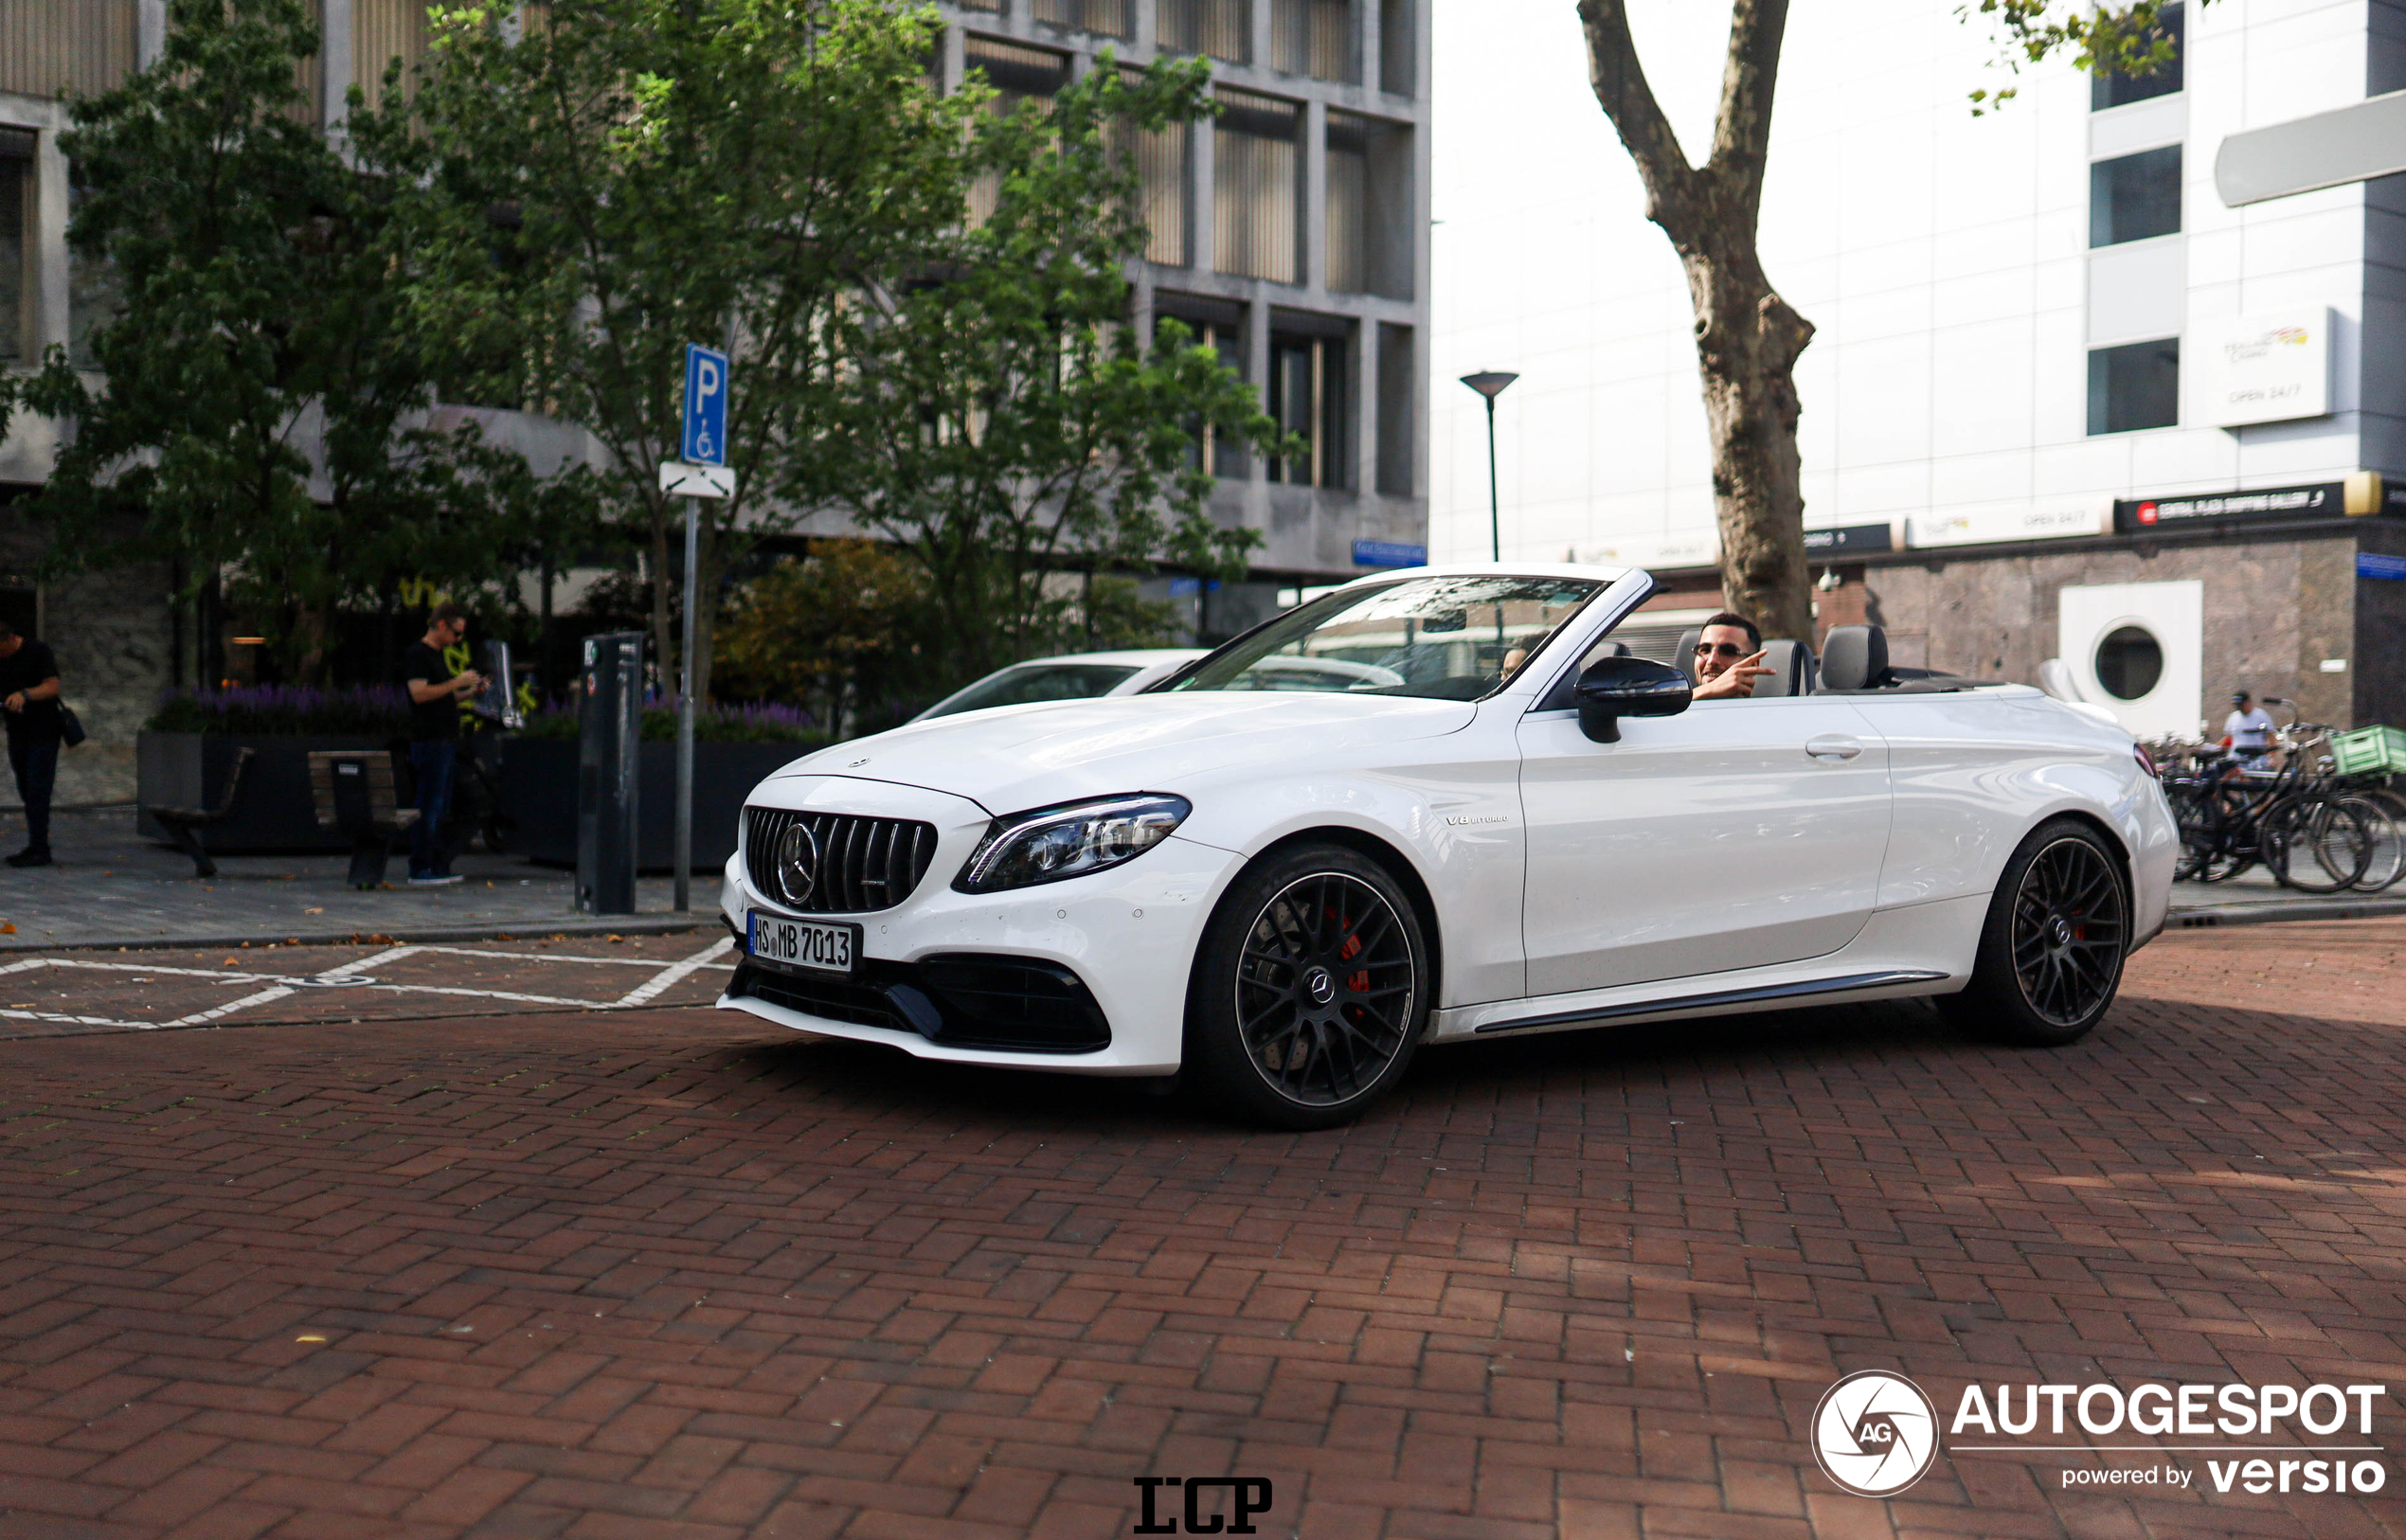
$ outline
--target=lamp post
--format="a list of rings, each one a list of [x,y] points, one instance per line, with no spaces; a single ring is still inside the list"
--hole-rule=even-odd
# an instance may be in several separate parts
[[[1485,403],[1490,469],[1491,534],[1491,560],[1500,562],[1499,519],[1499,505],[1498,493],[1495,417],[1496,398],[1519,377],[1515,372],[1482,371],[1460,378],[1461,383],[1481,395]]]

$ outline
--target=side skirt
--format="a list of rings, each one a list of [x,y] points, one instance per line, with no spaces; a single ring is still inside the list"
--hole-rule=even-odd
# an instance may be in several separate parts
[[[1922,969],[1896,969],[1643,1000],[1490,1022],[1474,1028],[1474,1035],[1607,1022],[1629,1017],[1686,1013],[1798,998],[1920,985],[1943,981],[1951,976],[1945,972]]]

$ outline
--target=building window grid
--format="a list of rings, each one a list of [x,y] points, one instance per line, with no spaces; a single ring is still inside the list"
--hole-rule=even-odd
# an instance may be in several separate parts
[[[1359,79],[1353,53],[1353,0],[1271,0],[1271,67],[1281,72],[1334,82],[1356,83]]]
[[[1250,63],[1250,11],[1246,0],[1158,0],[1157,28],[1158,45],[1165,49],[1205,55],[1236,63]]]
[[[963,40],[963,71],[980,71],[994,91],[986,109],[997,116],[1008,116],[1032,100],[1045,107],[1070,81],[1070,63],[1068,55],[981,36],[970,36]],[[1003,180],[999,169],[982,172],[969,189],[969,220],[974,228],[992,217],[998,204]]]
[[[1334,293],[1365,293],[1370,289],[1371,192],[1369,120],[1352,114],[1329,111],[1325,139],[1325,271],[1322,281]]]
[[[1339,490],[1349,484],[1344,445],[1346,360],[1349,340],[1341,336],[1301,336],[1274,333],[1270,340],[1270,374],[1267,410],[1284,433],[1304,439],[1308,449],[1292,458],[1271,457],[1266,464],[1267,480],[1277,483]]]
[[[1122,39],[1134,37],[1132,0],[1035,0],[1033,11],[1035,20],[1054,27]]]
[[[31,347],[37,308],[36,167],[37,134],[25,129],[0,129],[0,363],[26,363],[39,350]]]
[[[2091,163],[2091,247],[2096,248],[2179,233],[2182,227],[2183,147],[2176,144]]]
[[[1299,206],[1302,178],[1300,134],[1303,115],[1299,103],[1225,89],[1216,93],[1222,111],[1214,122],[1214,269],[1222,273],[1288,284],[1299,282]]]
[[[2184,7],[2177,2],[2164,6],[2159,12],[2158,25],[2150,37],[2169,39],[2174,53],[2170,63],[2148,75],[2135,76],[2101,71],[2092,77],[2092,111],[2101,111],[2182,92],[2184,88],[2184,59],[2185,45]]]
[[[2093,349],[2088,353],[2088,433],[2093,437],[2179,425],[2180,338],[2171,337]]]

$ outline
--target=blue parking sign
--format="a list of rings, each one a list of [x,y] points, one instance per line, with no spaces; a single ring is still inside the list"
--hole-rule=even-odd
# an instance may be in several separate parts
[[[688,344],[683,421],[682,458],[691,464],[725,465],[727,384],[727,358],[722,351]]]

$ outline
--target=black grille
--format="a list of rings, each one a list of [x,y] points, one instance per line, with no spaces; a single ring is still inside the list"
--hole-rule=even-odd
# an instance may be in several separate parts
[[[1107,1021],[1091,993],[1070,968],[1038,959],[978,954],[942,954],[913,964],[865,958],[852,976],[785,972],[745,962],[728,988],[730,998],[749,997],[837,1022],[913,1031],[946,1047],[1054,1053],[1098,1052],[1111,1043]]]
[[[754,888],[776,904],[807,913],[860,913],[889,909],[906,901],[925,875],[937,848],[937,830],[926,822],[746,807],[745,846],[747,869]],[[779,877],[777,849],[788,830],[798,823],[809,826],[819,856],[814,886],[799,902],[788,894]]]

